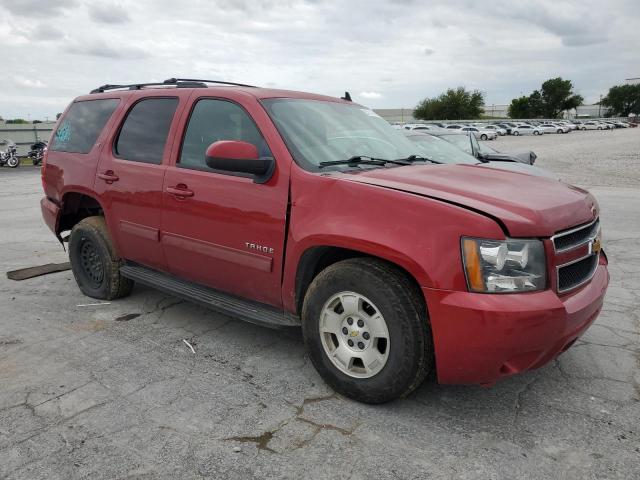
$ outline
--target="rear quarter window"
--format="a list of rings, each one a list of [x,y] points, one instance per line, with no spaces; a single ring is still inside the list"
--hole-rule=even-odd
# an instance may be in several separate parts
[[[92,149],[98,137],[119,103],[119,99],[99,99],[74,102],[53,135],[51,150],[55,151],[87,154]]]

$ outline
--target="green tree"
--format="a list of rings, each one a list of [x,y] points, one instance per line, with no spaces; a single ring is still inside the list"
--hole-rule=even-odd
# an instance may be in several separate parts
[[[619,85],[611,87],[607,95],[601,100],[601,105],[609,107],[609,110],[606,115],[609,116],[627,116],[632,113],[640,114],[640,84],[634,85]]]
[[[484,95],[479,90],[469,91],[462,86],[455,89],[449,89],[445,92],[434,98],[426,98],[419,103],[416,107],[413,114],[415,118],[426,120],[447,119],[454,120],[479,118],[482,112],[482,108],[484,105]]]
[[[508,113],[509,117],[514,118],[531,118],[531,110],[529,102],[530,98],[526,96],[523,96],[518,98],[512,99],[511,103],[508,108]]]
[[[539,90],[535,90],[529,95],[530,118],[534,118],[545,117],[545,108],[543,98],[541,93]]]
[[[10,119],[6,120],[6,123],[9,124],[26,124],[30,123],[26,120],[18,118],[19,119]]]
[[[563,111],[573,109],[582,104],[583,97],[573,92],[573,86],[571,80],[564,80],[560,77],[546,80],[542,85],[540,90],[535,90],[527,97],[521,97],[513,99],[509,108],[509,115],[513,118],[534,118],[538,117],[549,118],[556,118],[560,116]],[[511,108],[513,106],[513,115]]]
[[[550,118],[557,118],[564,111],[576,108],[583,103],[583,97],[573,92],[573,86],[571,80],[563,80],[560,76],[546,81],[542,84],[541,93],[541,112],[543,117]]]

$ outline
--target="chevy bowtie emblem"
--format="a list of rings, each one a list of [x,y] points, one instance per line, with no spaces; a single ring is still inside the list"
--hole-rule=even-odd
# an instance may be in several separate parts
[[[351,331],[350,335],[352,336],[350,337],[354,337],[358,336],[358,331],[353,330],[355,331]]]
[[[590,249],[592,253],[596,253],[600,252],[601,248],[601,242],[600,238],[595,238],[590,244]]]

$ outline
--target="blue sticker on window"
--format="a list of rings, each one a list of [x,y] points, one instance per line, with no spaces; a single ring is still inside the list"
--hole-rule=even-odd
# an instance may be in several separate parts
[[[56,132],[56,143],[60,143],[63,144],[69,142],[71,135],[71,131],[70,127],[69,122],[65,120],[60,127]]]

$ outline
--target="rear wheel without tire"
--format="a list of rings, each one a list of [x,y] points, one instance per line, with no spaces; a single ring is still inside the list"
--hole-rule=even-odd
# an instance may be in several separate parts
[[[426,309],[420,292],[399,269],[378,259],[355,258],[336,263],[324,270],[315,278],[306,294],[302,314],[304,339],[312,362],[325,381],[340,393],[365,403],[383,403],[408,394],[420,385],[431,368],[433,360],[433,347]]]
[[[89,297],[105,300],[109,300],[124,297],[130,294],[134,282],[120,275],[119,266],[119,260],[115,254],[111,239],[103,217],[96,216],[85,218],[73,227],[69,241],[69,257],[73,273],[80,290]]]

